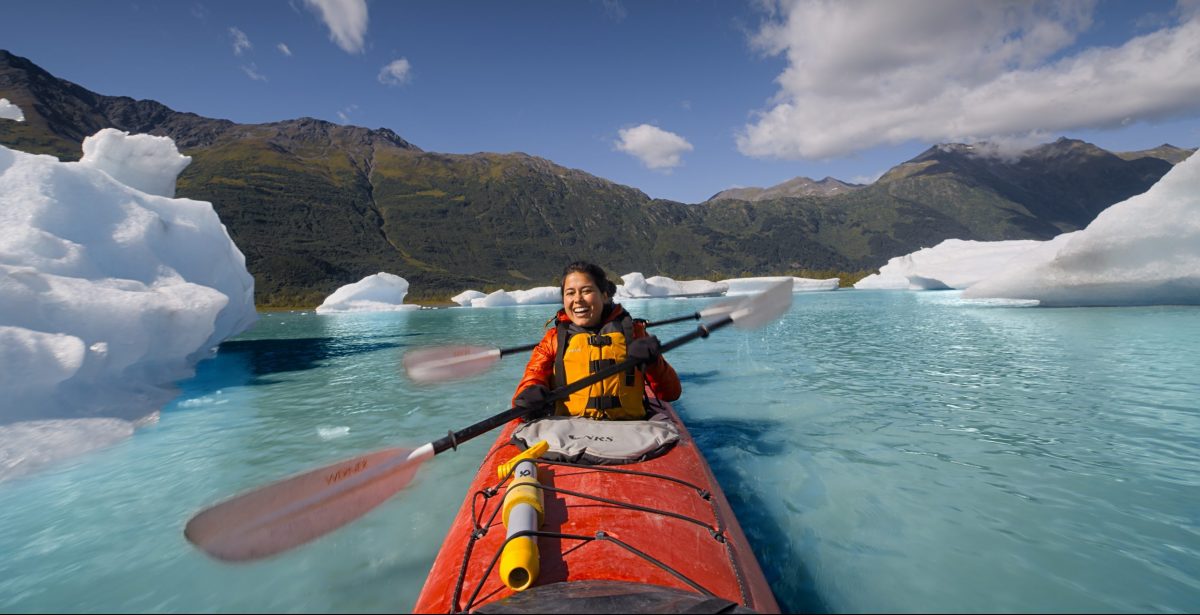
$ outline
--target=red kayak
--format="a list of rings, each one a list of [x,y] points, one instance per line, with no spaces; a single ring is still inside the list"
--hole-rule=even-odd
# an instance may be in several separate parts
[[[671,405],[651,398],[653,421],[565,421],[509,422],[500,433],[474,479],[413,609],[420,613],[489,612],[622,612],[753,612],[776,613],[780,610],[751,548],[712,472]],[[590,432],[590,428],[626,430],[654,427],[679,436],[671,443],[652,442],[639,460],[619,464],[587,454],[566,462],[535,458],[514,466],[504,464],[523,452],[512,436],[527,437],[540,422],[558,430],[557,436],[567,441],[613,441],[625,439],[610,432]],[[532,455],[542,448],[526,441]]]

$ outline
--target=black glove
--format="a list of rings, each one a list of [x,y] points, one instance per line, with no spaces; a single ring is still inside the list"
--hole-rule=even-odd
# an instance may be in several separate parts
[[[656,336],[651,335],[644,337],[635,339],[629,346],[627,352],[627,357],[636,359],[643,364],[655,363],[661,357],[661,346],[660,342]]]
[[[514,406],[527,409],[531,412],[525,415],[527,419],[532,419],[550,415],[554,413],[554,403],[550,398],[550,390],[542,385],[536,384],[523,389],[514,399]]]

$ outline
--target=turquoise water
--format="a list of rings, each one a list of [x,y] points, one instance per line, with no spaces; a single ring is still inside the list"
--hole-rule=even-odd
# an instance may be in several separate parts
[[[798,295],[789,315],[759,331],[723,330],[669,355],[684,381],[684,397],[676,404],[718,475],[785,609],[839,612],[1195,612],[1200,606],[1200,308],[1044,309],[964,304],[955,292],[840,291]],[[421,444],[506,408],[524,360],[510,357],[485,375],[454,385],[415,387],[400,374],[401,353],[416,346],[466,342],[512,346],[536,341],[552,306],[449,310],[364,315],[264,314],[254,330],[222,345],[217,358],[203,362],[159,420],[122,443],[26,478],[0,484],[0,612],[380,612],[409,610],[490,437],[485,435],[424,465],[413,486],[358,521],[322,539],[266,561],[232,566],[209,559],[186,543],[181,532],[190,515],[220,499],[317,466],[389,446]],[[651,320],[690,313],[708,302],[683,300],[629,303],[634,312]],[[657,329],[664,341],[690,330],[683,322]]]

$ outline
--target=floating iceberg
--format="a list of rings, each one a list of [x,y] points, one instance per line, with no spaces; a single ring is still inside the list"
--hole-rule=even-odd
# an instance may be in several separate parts
[[[767,277],[752,277],[723,280],[719,282],[728,285],[727,296],[739,296],[757,294],[778,283],[791,280],[793,284],[793,293],[798,292],[837,290],[840,281],[837,277],[823,280],[818,280],[788,276],[769,276]]]
[[[866,277],[853,285],[857,289],[925,290],[965,289],[1002,271],[1015,262],[1034,259],[1043,260],[1051,258],[1069,237],[1069,232],[1049,241],[1027,240],[996,241],[992,242],[949,239],[931,248],[925,248],[907,255],[892,258],[878,273]]]
[[[555,286],[544,286],[525,290],[508,291],[504,290],[498,290],[486,295],[478,291],[470,290],[455,296],[453,300],[465,307],[483,308],[488,307],[500,307],[520,305],[531,305],[554,304],[561,303],[561,290]]]
[[[1200,305],[1200,156],[1193,155],[1174,167],[1146,192],[1107,208],[1083,230],[1071,234],[1049,259],[1032,253],[1026,258],[1018,258],[1001,272],[969,287],[963,294],[963,298],[998,298],[1036,300],[1047,306]]]
[[[725,294],[729,288],[728,284],[703,280],[677,281],[664,276],[653,276],[647,279],[641,273],[633,272],[621,276],[624,284],[617,286],[616,298],[663,298],[678,297],[719,296]]]
[[[961,289],[965,299],[999,299],[1034,302],[1051,306],[1200,305],[1200,157],[1194,155],[1176,165],[1146,192],[1106,208],[1086,229],[1063,234],[1048,241],[1021,240],[990,242],[947,240],[936,246],[892,259],[876,274],[855,283],[855,289],[897,289],[918,290]]]
[[[760,292],[776,282],[791,279],[793,283],[793,292],[836,290],[839,285],[839,278],[819,280],[786,276],[733,279],[714,282],[703,280],[678,281],[664,276],[644,277],[641,273],[633,272],[621,276],[624,283],[616,286],[615,300],[700,297],[711,297],[725,295],[748,295]],[[518,305],[549,304],[561,304],[560,287],[550,286],[525,290],[511,291],[499,290],[487,295],[479,291],[469,290],[455,296],[451,299],[463,307],[498,307]]]
[[[409,288],[409,283],[402,277],[384,272],[365,277],[357,282],[342,286],[329,296],[314,310],[319,314],[358,312],[401,311],[420,309],[420,305],[403,303]]]
[[[220,342],[249,328],[257,318],[253,301],[253,278],[210,203],[173,197],[175,177],[187,162],[167,138],[103,131],[86,140],[81,161],[63,163],[50,156],[28,154],[0,146],[0,289],[0,437],[0,478],[27,472],[37,466],[127,437],[135,426],[156,419],[158,410],[175,394],[172,382],[192,376],[196,362],[210,355]],[[159,194],[122,184],[121,178],[132,181]]]
[[[474,299],[479,299],[487,296],[486,294],[479,291],[471,290],[467,290],[451,298],[451,300],[463,307],[471,307],[471,304]]]
[[[802,292],[825,291],[837,290],[840,286],[840,278],[814,279],[793,277],[793,293]]]

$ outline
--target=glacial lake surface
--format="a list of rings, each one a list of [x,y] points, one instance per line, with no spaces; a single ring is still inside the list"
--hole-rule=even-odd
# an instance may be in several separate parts
[[[1046,309],[964,302],[956,292],[842,291],[798,294],[788,315],[756,332],[724,329],[667,355],[683,379],[684,396],[675,404],[728,495],[784,610],[796,612],[1194,612],[1200,609],[1200,308],[1188,307]],[[185,541],[182,528],[193,514],[219,500],[305,470],[389,446],[418,445],[506,409],[526,357],[506,357],[492,371],[465,382],[418,387],[403,377],[400,358],[409,349],[452,342],[513,347],[538,340],[554,305],[493,309],[443,309],[383,314],[270,313],[199,366],[158,420],[119,444],[0,485],[0,612],[409,612],[471,478],[494,436],[484,435],[426,463],[411,486],[361,519],[321,539],[265,561],[230,565],[210,559]],[[695,312],[710,300],[627,301],[633,314],[653,320]],[[654,331],[664,342],[691,330],[695,322],[660,326]]]

